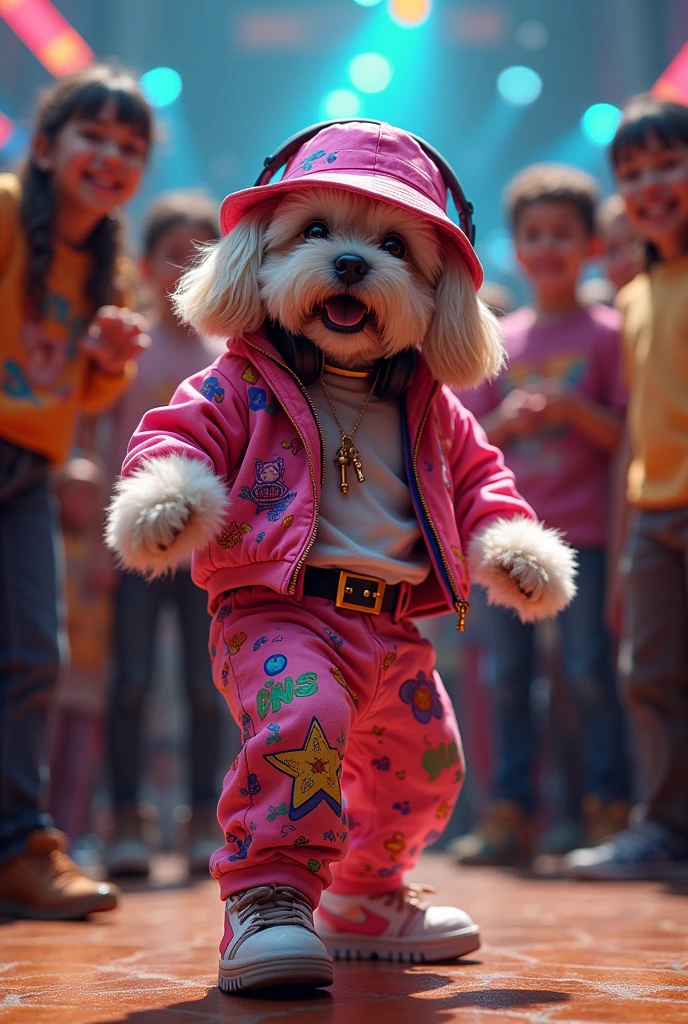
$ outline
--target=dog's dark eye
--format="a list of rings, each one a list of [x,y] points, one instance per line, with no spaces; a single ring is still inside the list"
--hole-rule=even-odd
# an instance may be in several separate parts
[[[402,259],[407,251],[403,241],[398,236],[390,235],[381,243],[381,248],[393,257]]]
[[[303,237],[306,239],[325,239],[329,237],[329,231],[327,225],[323,222],[316,221],[311,223],[304,228],[303,233]]]

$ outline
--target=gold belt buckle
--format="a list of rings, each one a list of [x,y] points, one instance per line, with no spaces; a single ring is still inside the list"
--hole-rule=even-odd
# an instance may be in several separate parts
[[[335,603],[337,607],[351,610],[379,615],[381,611],[387,583],[379,578],[357,575],[340,570],[337,593]]]

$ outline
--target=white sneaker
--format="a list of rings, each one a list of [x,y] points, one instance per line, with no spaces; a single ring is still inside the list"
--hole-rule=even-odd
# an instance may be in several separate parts
[[[412,884],[383,894],[348,896],[325,892],[315,916],[318,933],[332,956],[338,959],[381,959],[408,962],[440,961],[454,959],[480,948],[480,930],[465,912],[456,908],[432,906],[423,901],[423,893],[434,892],[430,887]]]
[[[311,905],[305,896],[294,888],[280,885],[266,885],[248,889],[230,896],[225,902],[225,931],[220,951],[218,986],[225,992],[239,992],[276,987],[291,986],[302,988],[328,986],[333,983],[333,961],[315,932]]]

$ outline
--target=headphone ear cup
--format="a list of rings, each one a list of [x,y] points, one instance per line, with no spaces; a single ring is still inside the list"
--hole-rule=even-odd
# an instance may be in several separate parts
[[[292,369],[303,385],[307,386],[318,380],[322,374],[324,366],[324,355],[322,351],[304,336],[293,335],[276,325],[271,323],[268,330],[269,336],[280,352],[288,366]]]
[[[412,348],[404,350],[391,358],[379,361],[374,390],[375,396],[382,399],[396,399],[402,396],[410,385],[418,363],[418,349]]]
[[[303,385],[309,386],[321,377],[324,367],[324,353],[312,342],[304,336],[295,336],[289,335],[292,344],[293,360],[290,364]]]

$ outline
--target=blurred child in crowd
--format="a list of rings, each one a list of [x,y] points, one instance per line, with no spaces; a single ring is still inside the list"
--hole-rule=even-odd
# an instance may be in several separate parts
[[[115,829],[105,857],[111,875],[148,874],[153,833],[148,815],[139,805],[139,789],[142,778],[144,713],[152,682],[157,619],[163,604],[176,606],[183,649],[183,676],[190,707],[190,743],[189,760],[191,819],[189,823],[189,866],[192,871],[207,872],[209,856],[218,847],[217,774],[222,722],[207,649],[208,621],[205,593],[192,583],[189,565],[172,576],[148,582],[136,574],[122,573],[116,595],[114,636],[115,670],[108,717],[108,742]],[[151,344],[140,362],[138,376],[113,411],[106,455],[112,481],[118,475],[131,437],[147,409],[167,405],[179,382],[209,365],[222,350],[178,323],[172,311],[170,296],[185,265],[197,254],[198,246],[219,237],[218,210],[210,200],[195,192],[165,194],[149,209],[143,232],[143,255],[141,269],[152,307],[144,312],[150,325]]]
[[[463,399],[482,422],[490,441],[501,447],[524,495],[550,527],[558,527],[579,551],[578,596],[559,619],[565,676],[580,709],[585,775],[584,823],[589,843],[599,841],[626,823],[629,793],[623,716],[617,697],[611,645],[604,625],[605,565],[611,460],[620,441],[625,400],[620,381],[619,314],[604,306],[580,307],[577,291],[582,268],[597,252],[595,225],[597,186],[593,179],[572,167],[538,164],[523,171],[508,188],[507,201],[517,257],[532,290],[534,303],[502,319],[510,365],[502,378]],[[459,861],[466,864],[506,864],[528,861],[534,850],[533,825],[536,808],[533,775],[536,747],[531,711],[531,689],[537,671],[534,627],[520,622],[502,607],[490,607],[488,617],[495,676],[496,765],[490,807],[477,830],[454,844]]]
[[[135,360],[146,343],[141,319],[125,309],[118,208],[135,194],[148,160],[153,131],[151,111],[132,75],[106,65],[94,65],[53,82],[39,99],[28,159],[20,176],[0,176],[0,353],[0,650],[0,912],[36,918],[69,919],[115,907],[118,889],[86,878],[65,853],[66,839],[44,811],[46,721],[53,701],[59,666],[58,592],[53,535],[53,511],[48,478],[49,467],[63,463],[71,448],[77,414],[105,409],[113,403],[135,374]]]
[[[111,633],[113,573],[99,568],[98,552],[102,546],[102,510],[107,497],[101,470],[92,460],[73,457],[58,471],[54,479],[54,489],[58,503],[63,544],[66,586],[66,612],[70,659],[62,667],[56,693],[50,761],[51,778],[49,810],[57,826],[70,836],[72,854],[83,864],[93,862],[86,837],[89,823],[91,800],[102,747],[102,730],[106,701]]]
[[[641,271],[643,264],[642,245],[628,218],[623,197],[617,194],[609,197],[600,204],[597,220],[599,234],[602,245],[601,258],[607,277],[617,293]]]
[[[646,269],[621,291],[617,303],[624,319],[623,342],[630,394],[628,415],[629,457],[626,492],[631,511],[625,560],[627,568],[619,583],[625,594],[625,623],[619,660],[628,706],[634,721],[641,773],[642,819],[595,850],[579,850],[569,855],[568,866],[574,876],[598,878],[665,878],[688,873],[688,246],[688,107],[643,95],[628,103],[611,147],[611,158],[631,229],[645,241]]]

